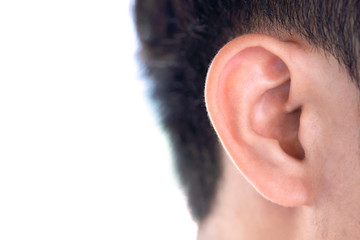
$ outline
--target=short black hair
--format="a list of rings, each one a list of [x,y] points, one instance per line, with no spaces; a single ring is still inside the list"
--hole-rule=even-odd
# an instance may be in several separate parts
[[[211,209],[218,184],[222,171],[218,147],[218,139],[209,121],[205,107],[204,98],[204,91],[205,79],[208,67],[218,50],[228,41],[238,36],[248,33],[259,33],[280,31],[296,35],[304,39],[316,48],[324,50],[325,53],[333,55],[347,70],[354,82],[359,86],[359,59],[360,19],[360,0],[211,0],[135,0],[135,19],[138,36],[141,44],[140,55],[151,83],[152,95],[159,108],[160,119],[171,140],[176,165],[182,185],[188,198],[188,202],[193,218],[200,221],[205,218]]]

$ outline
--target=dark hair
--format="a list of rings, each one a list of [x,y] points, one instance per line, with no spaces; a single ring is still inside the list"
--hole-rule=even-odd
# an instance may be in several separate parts
[[[197,220],[202,220],[210,211],[222,171],[219,155],[217,138],[209,122],[204,102],[204,86],[207,69],[212,59],[220,48],[228,41],[242,34],[258,32],[273,32],[280,31],[296,35],[306,40],[315,47],[321,49],[326,53],[333,55],[347,70],[352,79],[359,85],[359,60],[360,18],[360,0],[354,0],[247,0],[137,0],[135,4],[135,16],[137,31],[141,44],[141,57],[152,85],[152,95],[158,105],[160,119],[171,140],[176,165],[180,179],[188,198],[188,202],[193,216]]]

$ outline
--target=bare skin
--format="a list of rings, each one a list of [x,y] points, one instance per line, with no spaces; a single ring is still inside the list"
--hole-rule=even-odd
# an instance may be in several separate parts
[[[237,39],[229,43],[219,52],[209,70],[206,89],[206,101],[209,114],[223,147],[223,176],[212,211],[206,220],[199,225],[198,240],[224,239],[228,240],[237,239],[297,239],[301,240],[324,239],[330,240],[345,239],[360,239],[360,191],[358,187],[360,183],[360,131],[359,90],[350,78],[347,72],[335,59],[309,47],[306,43],[295,39],[286,40],[264,35],[249,35]]]

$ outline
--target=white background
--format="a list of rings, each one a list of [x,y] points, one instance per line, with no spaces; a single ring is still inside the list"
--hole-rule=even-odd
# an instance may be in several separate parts
[[[195,239],[196,228],[187,211],[184,199],[174,180],[167,142],[151,114],[149,104],[144,96],[144,81],[139,79],[139,71],[135,64],[136,41],[130,14],[130,1],[126,0],[83,0],[41,1],[14,0],[0,2],[0,239],[182,239]]]

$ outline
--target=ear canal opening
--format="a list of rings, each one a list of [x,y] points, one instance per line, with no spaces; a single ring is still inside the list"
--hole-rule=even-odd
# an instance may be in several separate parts
[[[289,80],[274,88],[267,90],[261,97],[255,108],[252,122],[254,131],[260,135],[269,138],[277,140],[282,150],[287,154],[298,160],[303,160],[305,157],[305,153],[299,139],[298,134],[300,124],[301,108],[298,108],[290,112],[285,110],[285,106],[288,100],[291,80]]]
[[[305,152],[301,144],[298,136],[299,126],[300,124],[301,108],[300,108],[288,113],[286,113],[282,122],[283,127],[282,125],[283,132],[282,130],[281,136],[278,136],[279,145],[286,153],[294,158],[299,160],[303,160],[305,157]]]

